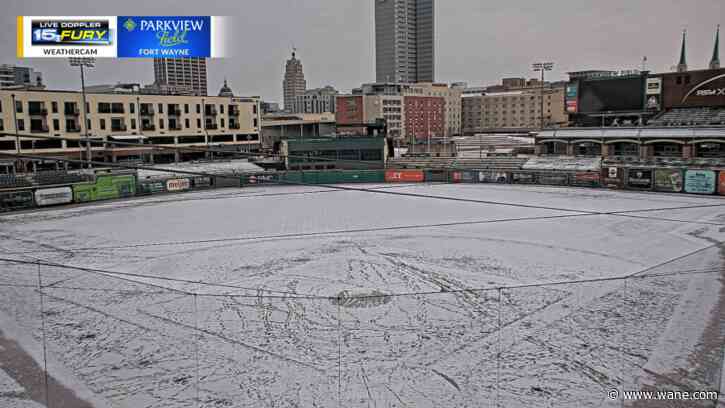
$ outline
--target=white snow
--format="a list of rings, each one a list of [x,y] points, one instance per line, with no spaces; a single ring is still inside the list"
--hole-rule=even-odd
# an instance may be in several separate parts
[[[720,250],[704,248],[724,239],[725,203],[720,198],[568,188],[476,184],[452,185],[350,186],[378,189],[382,192],[433,195],[439,199],[313,187],[270,187],[183,194],[1,216],[0,253],[3,257],[34,259],[122,272],[217,283],[224,287],[128,277],[124,278],[46,267],[41,268],[47,287],[47,332],[52,354],[100,397],[116,407],[193,407],[198,392],[204,406],[262,406],[429,407],[528,406],[607,407],[606,390],[658,384],[645,377],[645,368],[662,375],[686,372],[686,384],[709,389],[711,365],[702,340],[720,293]],[[39,331],[31,316],[37,292],[0,286],[1,311],[26,324],[22,325],[37,338]],[[678,272],[699,274],[505,289],[498,287],[624,276],[645,270],[657,274]],[[0,283],[33,283],[35,268],[3,263]],[[345,300],[294,298],[290,293],[330,297],[345,293]],[[194,297],[143,283],[202,293]],[[379,294],[409,294],[382,298]],[[353,301],[349,296],[372,296]]]

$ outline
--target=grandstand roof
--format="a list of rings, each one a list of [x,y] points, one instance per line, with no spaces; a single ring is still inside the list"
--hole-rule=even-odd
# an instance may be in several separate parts
[[[537,138],[557,138],[561,139],[578,138],[609,139],[630,138],[725,138],[725,127],[648,127],[630,128],[619,127],[615,128],[570,128],[544,131],[540,132]]]

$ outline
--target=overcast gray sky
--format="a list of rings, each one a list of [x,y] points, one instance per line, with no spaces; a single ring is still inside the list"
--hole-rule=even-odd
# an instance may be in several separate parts
[[[648,69],[659,72],[667,70],[677,62],[682,27],[688,29],[688,61],[691,68],[705,68],[712,53],[715,26],[725,20],[725,1],[721,0],[438,0],[436,6],[436,80],[440,82],[466,81],[471,85],[495,84],[504,76],[531,76],[530,63],[539,60],[550,60],[556,63],[551,79],[564,79],[567,71],[589,69],[640,69],[643,55],[648,57]],[[3,0],[0,30],[0,63],[16,63],[33,66],[42,71],[50,89],[79,89],[78,73],[71,70],[63,60],[31,59],[15,60],[15,15],[231,15],[236,27],[232,50],[236,57],[209,61],[209,91],[215,94],[226,76],[237,95],[261,95],[265,100],[280,101],[284,65],[293,42],[303,63],[309,88],[329,84],[344,92],[365,82],[374,81],[374,0]],[[88,76],[89,84],[124,82],[153,82],[153,60],[101,60]]]

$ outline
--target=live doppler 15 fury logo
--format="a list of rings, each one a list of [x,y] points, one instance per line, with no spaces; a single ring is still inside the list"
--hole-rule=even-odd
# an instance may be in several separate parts
[[[94,20],[78,21],[56,20],[32,20],[32,45],[111,45],[111,36],[108,20]]]

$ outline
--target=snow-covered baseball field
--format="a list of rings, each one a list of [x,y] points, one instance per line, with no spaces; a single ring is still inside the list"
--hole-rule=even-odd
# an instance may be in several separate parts
[[[725,202],[721,198],[584,189],[475,184],[469,185],[352,185],[372,191],[343,191],[321,187],[262,187],[160,196],[0,216],[0,258],[40,262],[36,265],[0,262],[0,338],[19,344],[42,368],[44,335],[50,376],[64,387],[50,387],[51,393],[71,392],[94,407],[598,407],[621,406],[619,398],[609,399],[612,390],[663,389],[719,390],[722,377],[722,350],[725,333],[725,294],[720,243],[725,239]],[[24,378],[11,378],[22,366],[0,368],[14,392],[3,397],[43,402],[42,370],[28,368]],[[49,264],[87,268],[79,271]]]

